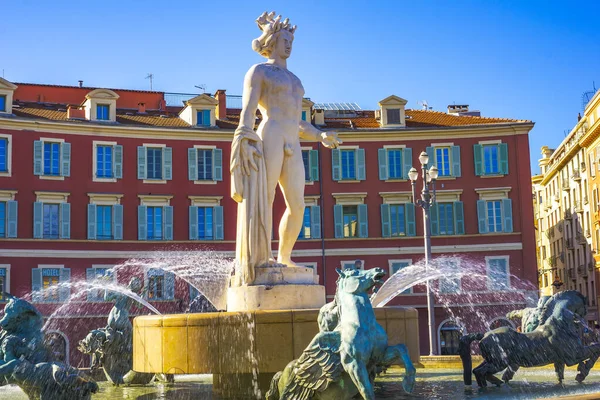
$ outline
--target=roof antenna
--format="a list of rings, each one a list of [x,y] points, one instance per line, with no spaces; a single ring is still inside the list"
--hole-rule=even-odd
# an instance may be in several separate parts
[[[150,91],[154,90],[153,89],[153,77],[154,77],[152,73],[148,73],[145,79],[149,79],[150,83]]]
[[[429,107],[428,102],[425,100],[421,101],[417,101],[417,103],[421,106],[423,111],[431,110],[432,108],[433,107]]]
[[[194,85],[194,87],[199,89],[204,93],[206,93],[206,84],[200,84],[198,85]]]

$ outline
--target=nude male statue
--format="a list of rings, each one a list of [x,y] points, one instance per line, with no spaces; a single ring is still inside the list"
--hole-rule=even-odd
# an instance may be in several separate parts
[[[290,25],[288,19],[283,21],[273,13],[261,15],[256,21],[262,32],[261,36],[253,41],[253,49],[266,58],[267,62],[252,66],[245,77],[240,121],[233,140],[230,170],[232,177],[232,198],[238,202],[238,213],[236,251],[236,275],[239,281],[233,285],[253,284],[254,278],[254,267],[269,264],[284,264],[288,266],[296,266],[291,259],[292,250],[301,228],[304,210],[304,168],[299,138],[322,142],[327,148],[337,148],[341,142],[333,132],[322,132],[301,119],[302,104],[304,89],[299,79],[287,69],[287,60],[290,56],[296,27]],[[277,262],[273,258],[271,249],[272,207],[278,183],[286,201],[286,209],[279,226],[279,248]],[[256,133],[254,128],[257,108],[263,116]]]

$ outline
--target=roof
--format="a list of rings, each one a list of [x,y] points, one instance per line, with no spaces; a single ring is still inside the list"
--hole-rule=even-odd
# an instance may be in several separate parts
[[[532,123],[528,120],[524,120],[500,118],[483,117],[477,116],[461,116],[451,115],[443,112],[426,110],[418,110],[406,109],[406,117],[407,115],[406,123],[407,127],[448,127],[474,125],[500,124],[513,123]]]

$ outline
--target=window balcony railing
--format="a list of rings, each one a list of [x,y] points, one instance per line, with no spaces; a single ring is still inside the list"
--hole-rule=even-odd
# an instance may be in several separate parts
[[[580,276],[581,275],[584,273],[585,269],[583,264],[580,264],[577,268],[577,272]]]
[[[556,265],[556,259],[558,259],[554,256],[553,256],[546,258],[547,264],[551,267],[555,267]]]
[[[586,164],[585,162],[581,162],[580,167],[581,172],[585,172],[587,168],[586,169]]]
[[[575,275],[574,270],[573,268],[569,268],[567,272],[567,275],[569,279],[576,280],[576,276]]]
[[[580,244],[586,244],[587,242],[587,240],[585,236],[582,232],[577,232],[575,237],[577,242]]]
[[[572,249],[574,248],[573,239],[569,238],[567,238],[565,242],[565,247],[568,249]]]
[[[570,188],[570,183],[569,179],[563,179],[562,184],[562,190],[567,191],[568,191],[572,188]]]
[[[583,211],[583,206],[581,201],[580,200],[576,200],[574,203],[574,211],[577,213],[582,213]]]
[[[562,233],[564,228],[563,227],[563,223],[559,222],[557,225],[557,230],[561,233]]]
[[[581,179],[581,175],[579,169],[574,169],[572,176],[571,176],[573,180],[578,181],[582,180]]]
[[[560,202],[560,196],[558,193],[553,195],[553,200],[556,202]]]
[[[554,227],[551,227],[547,229],[545,233],[547,238],[550,239],[554,237],[555,236]]]
[[[588,205],[589,204],[589,200],[587,195],[586,194],[583,198],[583,203],[584,205]]]

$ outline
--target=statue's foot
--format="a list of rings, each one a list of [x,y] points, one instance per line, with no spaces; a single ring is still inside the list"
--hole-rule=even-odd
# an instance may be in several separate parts
[[[292,258],[278,258],[277,261],[277,263],[287,265],[285,266],[292,267],[304,267],[301,265],[299,265],[295,263],[290,259]]]
[[[578,383],[582,383],[584,380],[586,376],[580,372],[576,375],[575,379]],[[562,383],[561,381],[560,383]]]

